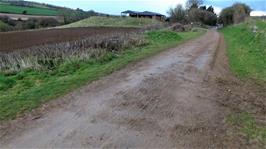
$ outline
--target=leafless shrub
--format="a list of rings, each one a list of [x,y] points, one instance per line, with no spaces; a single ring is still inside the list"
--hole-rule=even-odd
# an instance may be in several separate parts
[[[65,42],[53,44],[47,44],[19,50],[13,52],[7,53],[0,53],[0,71],[19,71],[25,69],[33,69],[37,70],[44,69],[51,69],[57,66],[63,62],[69,61],[89,59],[90,58],[97,58],[107,53],[108,52],[112,52],[117,53],[125,49],[145,44],[147,42],[142,34],[132,33],[129,34],[125,33],[113,33],[106,35],[99,35],[85,38],[74,41]]]

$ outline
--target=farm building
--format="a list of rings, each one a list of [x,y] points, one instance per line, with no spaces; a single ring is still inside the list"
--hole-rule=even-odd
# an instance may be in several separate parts
[[[160,20],[164,20],[165,18],[165,16],[159,13],[151,12],[147,11],[141,12],[128,10],[126,11],[121,12],[122,17],[123,16],[127,16],[141,18],[148,18]]]

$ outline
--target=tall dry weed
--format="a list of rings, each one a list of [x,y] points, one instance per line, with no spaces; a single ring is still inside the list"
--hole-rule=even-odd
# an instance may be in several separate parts
[[[106,35],[98,35],[96,36],[83,38],[78,40],[59,43],[53,44],[48,44],[17,50],[13,52],[7,53],[0,53],[0,71],[18,71],[26,69],[32,69],[36,70],[45,69],[51,69],[57,66],[66,61],[81,60],[92,58],[97,58],[102,56],[108,52],[118,53],[126,49],[142,45],[147,43],[142,33],[113,33]]]

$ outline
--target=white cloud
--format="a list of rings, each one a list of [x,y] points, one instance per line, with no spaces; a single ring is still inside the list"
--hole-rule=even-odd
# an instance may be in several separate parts
[[[154,12],[155,11],[159,12],[163,14],[167,14],[166,13],[169,9],[170,8],[174,7],[179,4],[183,4],[181,5],[185,6],[186,0],[156,0],[158,1],[152,0],[145,0],[145,3],[149,5],[148,7],[147,5],[147,9],[149,7],[151,10],[152,8]],[[140,0],[140,4],[141,2],[141,0]]]
[[[214,11],[218,16],[222,10],[222,8],[214,6],[213,5]]]
[[[266,16],[266,11],[252,11],[250,15],[253,16]]]

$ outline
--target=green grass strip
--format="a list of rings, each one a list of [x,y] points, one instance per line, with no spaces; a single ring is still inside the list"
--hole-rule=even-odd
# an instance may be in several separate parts
[[[254,139],[263,144],[264,145],[266,145],[266,127],[258,124],[255,120],[255,118],[251,115],[247,113],[243,112],[244,113],[233,114],[228,117],[227,121],[231,124],[237,127],[240,132],[244,133],[247,137],[248,140],[250,140]]]
[[[220,31],[224,33],[224,36],[228,46],[227,51],[228,56],[231,70],[241,78],[252,78],[261,81],[266,82],[266,22],[257,21],[254,23],[244,23],[239,25],[231,26],[225,28]],[[257,32],[253,32],[253,28],[256,24],[257,28]]]

